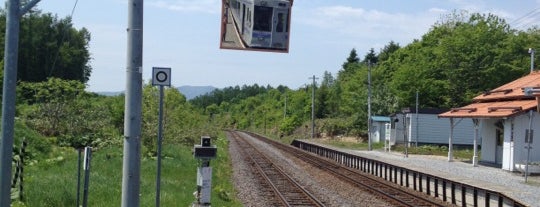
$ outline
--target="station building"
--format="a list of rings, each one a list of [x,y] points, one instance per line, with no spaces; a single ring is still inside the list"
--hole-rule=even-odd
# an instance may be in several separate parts
[[[534,71],[529,74],[495,89],[476,96],[469,105],[452,109],[439,115],[440,118],[446,118],[450,120],[450,129],[454,127],[455,122],[460,120],[467,119],[472,120],[474,126],[474,130],[472,138],[476,151],[477,145],[481,145],[481,152],[479,157],[476,152],[473,160],[473,165],[477,165],[478,161],[493,164],[509,171],[522,171],[527,160],[531,163],[540,163],[540,139],[534,137],[539,137],[540,129],[540,115],[538,111],[540,101],[539,94],[535,96],[527,96],[524,92],[524,88],[531,87],[540,87],[540,72]],[[530,127],[533,131],[533,139],[526,139],[526,133]],[[453,132],[451,130],[449,136],[449,146],[453,145]],[[452,151],[450,150],[447,160],[452,161]],[[533,170],[528,172],[534,172],[534,168],[529,168]]]

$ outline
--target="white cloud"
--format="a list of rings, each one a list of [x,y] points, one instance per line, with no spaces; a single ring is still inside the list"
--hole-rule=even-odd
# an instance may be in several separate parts
[[[307,11],[301,11],[301,13],[295,21],[325,30],[329,33],[339,33],[342,40],[349,39],[357,39],[366,40],[374,45],[383,43],[384,44],[392,40],[399,42],[403,44],[408,43],[414,39],[420,38],[422,34],[426,33],[430,27],[439,17],[442,11],[432,9],[415,14],[396,13],[392,13],[376,10],[366,10],[362,8],[356,8],[348,6],[330,6],[326,7],[321,7]]]
[[[430,13],[434,13],[438,14],[447,13],[448,11],[448,10],[441,8],[431,8],[428,10]]]
[[[150,5],[158,8],[170,10],[183,12],[208,13],[219,13],[221,10],[221,0],[176,0],[172,1],[160,0],[154,0],[147,3]]]
[[[327,16],[334,17],[338,17],[361,16],[365,13],[364,9],[360,8],[354,8],[347,6],[331,6],[333,7],[328,7],[318,8],[316,12],[317,12],[322,15]]]

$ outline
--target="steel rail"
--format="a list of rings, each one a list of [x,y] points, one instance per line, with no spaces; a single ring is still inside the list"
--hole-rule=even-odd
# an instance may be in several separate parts
[[[374,179],[371,175],[367,175],[361,172],[352,170],[332,161],[326,159],[284,144],[267,138],[257,134],[249,132],[245,132],[253,137],[265,142],[282,150],[321,169],[327,171],[341,179],[360,187],[368,191],[383,197],[390,202],[405,206],[449,206],[451,204],[433,200],[425,197],[416,193],[412,193],[397,186],[389,184],[388,181]]]
[[[242,136],[236,132],[231,132],[232,136],[240,147],[241,151],[249,158],[251,162],[255,164],[255,167],[261,176],[270,185],[274,192],[280,199],[284,206],[314,206],[325,207],[324,203],[317,199],[314,195],[309,192],[285,172],[276,165],[265,155],[249,142]]]

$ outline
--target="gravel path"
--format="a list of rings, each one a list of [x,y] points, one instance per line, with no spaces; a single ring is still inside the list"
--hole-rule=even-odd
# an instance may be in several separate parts
[[[267,144],[257,140],[253,140],[254,145],[261,147],[262,151],[269,157],[276,161],[278,166],[293,176],[296,181],[300,183],[313,194],[320,198],[328,206],[350,207],[363,206],[391,206],[385,202],[378,199],[370,194],[360,190],[311,165],[290,156],[282,154],[280,150],[275,149]],[[239,199],[242,200],[244,206],[256,206],[258,207],[269,206],[262,197],[263,193],[258,191],[256,180],[248,165],[240,154],[239,150],[232,140],[229,145],[229,150],[233,165],[233,178],[238,194]]]

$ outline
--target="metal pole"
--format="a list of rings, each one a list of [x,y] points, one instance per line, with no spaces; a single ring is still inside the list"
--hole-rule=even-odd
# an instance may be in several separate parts
[[[77,207],[79,207],[80,201],[80,185],[81,169],[81,156],[82,148],[78,148],[80,149],[77,149],[78,153],[78,165],[77,182],[77,199],[76,201]]]
[[[284,120],[287,116],[287,95],[285,92],[285,96],[284,111]]]
[[[408,148],[409,142],[407,136],[408,131],[407,130],[408,126],[407,128],[407,119],[406,114],[407,113],[403,112],[403,132],[405,147],[405,157],[408,157]]]
[[[529,113],[529,125],[528,134],[527,147],[527,157],[525,169],[525,182],[529,181],[528,180],[529,168],[530,155],[531,145],[533,135],[532,128],[533,115],[534,115],[532,110],[530,110]]]
[[[84,174],[85,178],[84,178],[83,197],[83,207],[87,207],[88,205],[88,197],[89,187],[90,167],[92,151],[92,148],[90,147],[85,147],[84,155],[85,153],[84,160]]]
[[[451,162],[453,161],[453,136],[454,122],[453,118],[450,118],[450,125],[451,125],[449,138],[448,155],[448,161]]]
[[[156,188],[156,207],[160,207],[160,192],[161,168],[161,164],[162,144],[162,132],[163,128],[162,124],[163,116],[163,103],[164,91],[163,87],[165,86],[160,85],[159,88],[160,95],[159,106],[158,130],[157,160],[157,167]]]
[[[372,149],[371,127],[372,123],[371,113],[371,62],[372,61],[368,60],[368,125],[367,123],[368,129],[368,151],[371,151]]]
[[[313,75],[313,77],[309,79],[311,79],[313,80],[312,89],[312,104],[311,117],[312,121],[311,128],[311,138],[314,138],[315,136],[315,111],[314,113],[315,105],[314,103],[315,99],[315,89],[316,79],[319,79],[314,76],[316,75]]]
[[[535,50],[531,48],[529,48],[529,52],[531,55],[530,72],[533,72],[534,70],[534,58]]]
[[[415,143],[415,147],[418,147],[419,130],[419,93],[417,89],[416,94],[416,115],[415,113],[416,117],[416,130]]]
[[[478,146],[477,141],[479,133],[479,119],[473,119],[474,127],[474,134],[473,149],[474,147],[473,156],[473,166],[476,167],[478,166]]]
[[[2,135],[0,153],[1,158],[0,163],[0,206],[11,206],[11,185],[13,149],[13,140],[15,116],[16,83],[17,79],[18,44],[19,42],[20,16],[20,0],[8,0],[7,5],[6,26],[5,39],[3,91],[2,108],[2,125],[1,123]]]
[[[141,142],[142,92],[142,74],[143,42],[143,0],[128,0],[128,26],[127,31],[128,35],[127,52],[126,90],[125,99],[124,136],[124,147],[122,189],[122,207],[135,207],[140,206],[140,156]]]

